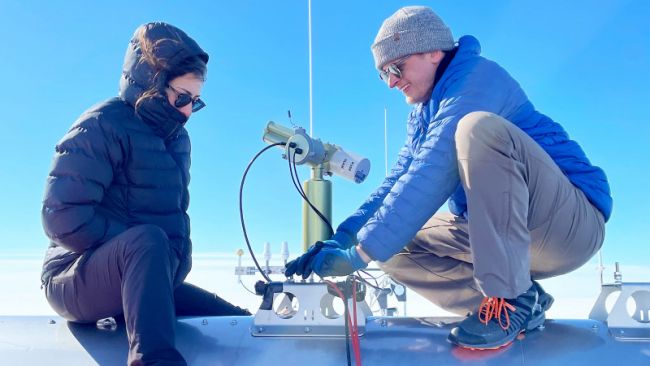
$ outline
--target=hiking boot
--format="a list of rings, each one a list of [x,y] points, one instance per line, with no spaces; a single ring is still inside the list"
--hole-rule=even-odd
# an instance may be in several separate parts
[[[552,305],[554,301],[554,298],[544,290],[538,282],[532,279],[533,285],[538,293],[538,302],[544,312],[548,310]]]
[[[448,340],[452,343],[469,349],[495,349],[508,345],[522,332],[532,330],[542,325],[545,320],[545,310],[538,301],[539,294],[537,289],[539,284],[534,283],[528,290],[514,299],[508,299],[489,297],[484,298],[477,312],[467,318],[451,331]],[[552,296],[546,294],[545,303],[549,308],[553,301]]]
[[[545,313],[552,305],[554,301],[553,297],[545,291],[537,281],[533,280],[533,286],[538,294],[538,303],[535,307],[533,311],[531,320],[529,321],[529,325],[527,330],[532,330],[538,327],[542,326],[545,321]]]

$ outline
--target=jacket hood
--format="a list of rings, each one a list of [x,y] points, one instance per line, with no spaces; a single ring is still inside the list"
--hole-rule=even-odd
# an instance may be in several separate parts
[[[204,60],[207,64],[209,57],[207,53],[201,49],[199,45],[183,31],[169,24],[161,22],[154,22],[141,25],[135,32],[127,47],[120,82],[120,91],[119,96],[133,106],[140,96],[147,90],[154,86],[156,73],[160,71],[165,72],[172,70],[187,58],[197,56]],[[163,66],[156,66],[152,65],[144,59],[138,35],[144,31],[144,37],[155,45],[152,52],[156,58],[168,60]]]
[[[187,121],[187,117],[171,105],[163,93],[151,95],[140,102],[136,108],[136,103],[146,91],[155,87],[162,89],[161,81],[167,81],[167,75],[175,70],[182,62],[191,57],[199,57],[207,64],[209,56],[194,40],[181,30],[171,25],[160,22],[143,24],[135,32],[127,48],[120,83],[120,97],[134,107],[136,113],[157,135],[166,140],[175,137]],[[161,61],[154,65],[145,58],[141,44],[140,35],[144,37],[152,47],[151,53],[154,58]]]
[[[458,41],[458,54],[464,54],[472,56],[481,55],[481,47],[478,39],[473,36],[469,35],[463,35]]]

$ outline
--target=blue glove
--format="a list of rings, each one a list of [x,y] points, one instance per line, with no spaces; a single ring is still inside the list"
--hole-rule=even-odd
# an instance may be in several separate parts
[[[323,241],[319,241],[314,244],[301,256],[287,263],[285,267],[285,276],[290,277],[294,275],[302,275],[303,279],[307,278],[311,275],[312,271],[310,263],[313,257],[323,248],[342,248],[341,244],[334,240],[327,240]]]
[[[333,235],[332,238],[327,240],[322,241],[323,245],[322,249],[326,248],[337,249],[345,249],[349,246],[347,246],[342,242],[338,240],[336,240]]]
[[[322,277],[329,276],[341,276],[348,275],[360,269],[368,267],[367,265],[356,250],[356,245],[346,249],[324,248],[314,255],[313,259],[307,265],[310,272],[313,271]]]
[[[346,249],[351,247],[357,244],[358,242],[355,234],[352,234],[345,230],[337,229],[336,233],[331,236],[330,240],[325,241],[334,241],[338,243],[340,249]]]

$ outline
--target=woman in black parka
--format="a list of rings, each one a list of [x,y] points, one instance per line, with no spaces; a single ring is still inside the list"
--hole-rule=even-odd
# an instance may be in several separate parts
[[[215,295],[184,282],[191,267],[190,219],[187,213],[189,198],[190,139],[184,126],[191,114],[206,106],[199,97],[205,79],[208,56],[195,41],[178,28],[164,23],[149,23],[138,28],[128,46],[120,83],[120,94],[85,111],[58,144],[47,181],[42,212],[43,227],[51,242],[44,262],[42,278],[47,300],[58,314],[72,322],[94,322],[102,318],[124,314],[129,343],[128,365],[186,365],[185,361],[175,347],[175,315],[250,315],[247,311],[234,306]]]

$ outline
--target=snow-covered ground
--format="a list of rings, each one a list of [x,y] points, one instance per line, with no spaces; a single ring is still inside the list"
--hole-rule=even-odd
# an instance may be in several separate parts
[[[11,254],[0,256],[0,315],[56,315],[49,306],[40,287],[40,273],[42,257],[35,255],[21,255]],[[597,262],[593,261],[567,275],[545,280],[541,282],[545,289],[555,297],[555,303],[546,315],[550,318],[561,319],[585,319],[600,291],[600,279]],[[195,254],[193,269],[189,276],[188,281],[218,294],[234,304],[254,310],[260,305],[260,298],[248,292],[238,282],[233,272],[238,260],[234,254]],[[448,313],[408,290],[407,316],[442,316]],[[650,282],[650,266],[628,266],[623,263],[621,267],[624,282]],[[606,283],[613,281],[614,264],[605,264],[604,277]],[[242,276],[242,281],[248,288],[252,289],[259,276]],[[252,260],[244,259],[242,265],[252,265]],[[403,308],[394,302],[399,312]],[[284,280],[279,275],[273,280]],[[272,261],[272,266],[280,263]]]

